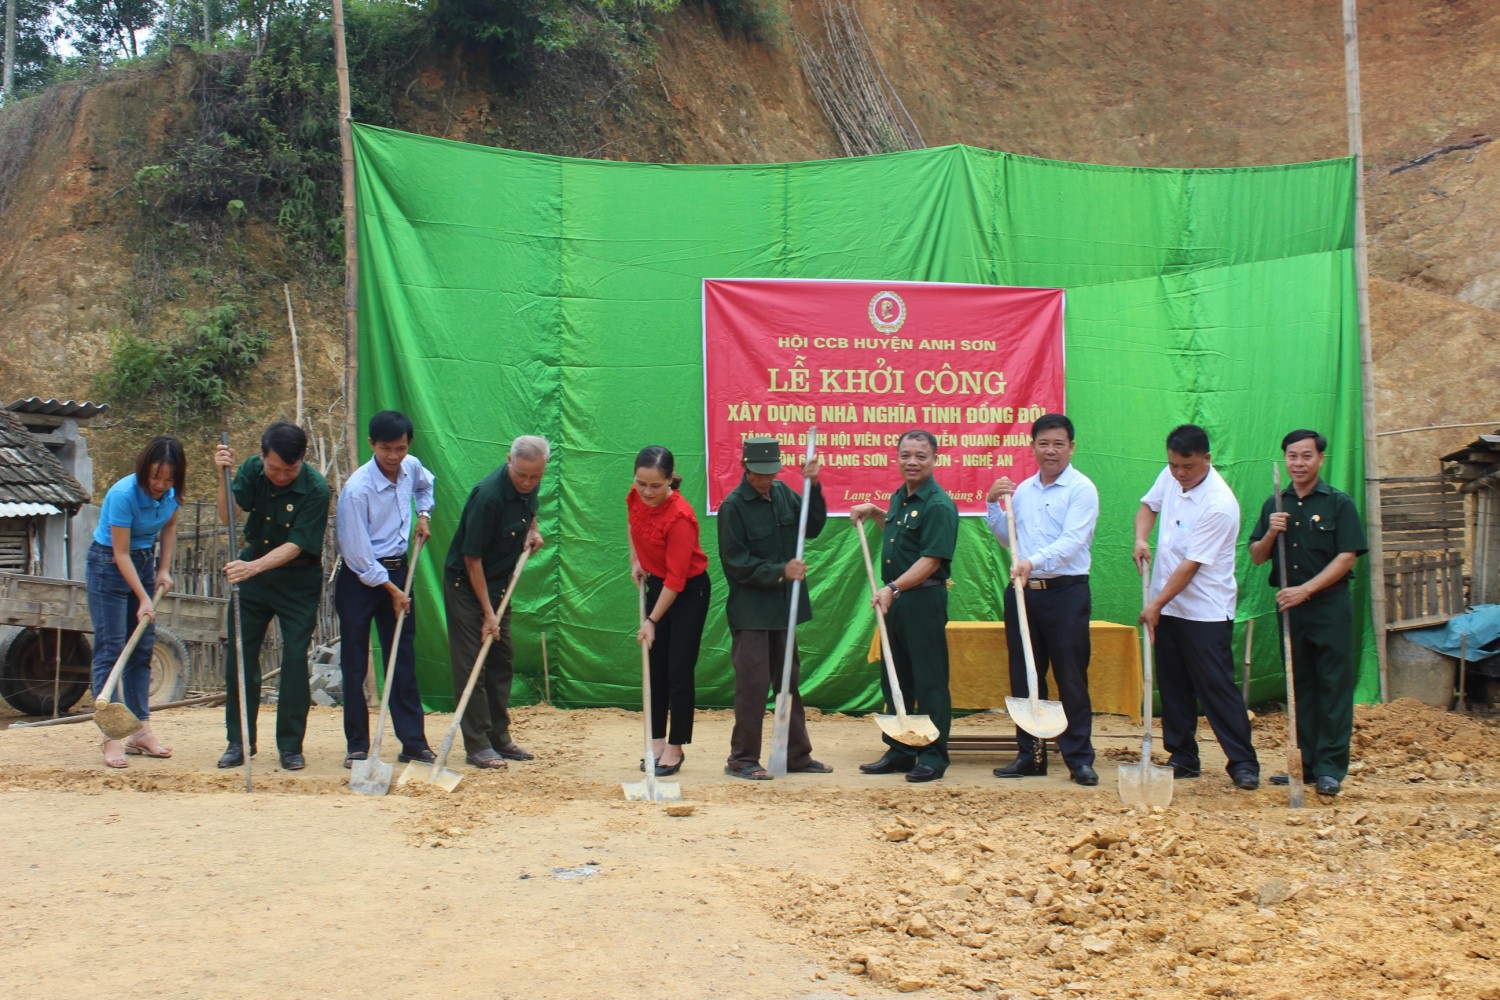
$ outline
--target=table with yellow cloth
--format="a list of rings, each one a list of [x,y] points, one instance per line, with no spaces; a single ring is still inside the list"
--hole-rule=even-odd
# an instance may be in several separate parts
[[[953,707],[958,710],[1002,710],[1010,693],[1007,643],[1003,622],[950,621],[946,626],[950,665],[950,688]],[[1139,633],[1134,626],[1096,620],[1090,622],[1091,656],[1089,670],[1089,690],[1094,713],[1123,715],[1138,723],[1142,717],[1142,669]],[[881,659],[878,633],[871,648],[871,661]],[[1056,698],[1056,685],[1049,682],[1049,694]]]
[[[950,621],[947,626],[950,664],[950,688],[954,709],[976,710],[1001,708],[1010,694],[1009,657],[1003,622],[969,621]],[[1139,634],[1134,626],[1095,620],[1090,622],[1091,651],[1088,676],[1093,713],[1125,715],[1138,722],[1142,716],[1142,667]],[[1049,695],[1056,697],[1055,684],[1049,684]]]

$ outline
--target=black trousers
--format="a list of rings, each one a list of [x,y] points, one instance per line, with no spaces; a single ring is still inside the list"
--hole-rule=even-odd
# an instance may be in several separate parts
[[[655,739],[665,738],[669,745],[685,745],[692,742],[695,698],[695,671],[708,610],[711,588],[709,576],[706,572],[687,580],[684,588],[655,628],[655,639],[649,652],[652,701],[651,708],[652,734]],[[647,609],[649,614],[660,594],[663,584],[660,578],[649,576],[647,583]]]
[[[371,624],[377,628],[382,649],[390,653],[396,618],[388,590],[366,586],[347,566],[341,566],[335,581],[334,603],[340,622],[340,659],[344,699],[343,722],[348,752],[367,752],[370,748],[369,708],[363,691],[369,662]],[[413,608],[406,615],[396,653],[394,671],[384,679],[391,687],[389,702],[394,730],[406,754],[428,749],[422,707],[415,673],[414,640],[416,626]],[[390,571],[392,582],[404,583],[407,567],[404,559],[400,568]]]
[[[1234,682],[1231,621],[1202,622],[1162,615],[1155,631],[1154,662],[1162,706],[1163,742],[1173,764],[1194,770],[1202,770],[1196,735],[1199,704],[1227,758],[1226,770],[1231,774],[1245,769],[1259,775],[1259,765],[1252,741],[1250,725],[1241,695]]]
[[[1067,727],[1056,739],[1069,771],[1095,762],[1095,752],[1091,742],[1092,712],[1088,683],[1088,669],[1091,652],[1089,625],[1091,617],[1091,592],[1087,582],[1055,589],[1026,591],[1026,609],[1038,680],[1038,698],[1049,698],[1047,678],[1049,666],[1067,719]],[[1013,587],[1006,588],[1004,599],[1005,628],[1008,651],[1010,685],[1013,696],[1028,697],[1025,657]],[[1020,754],[1038,759],[1045,753],[1043,743],[1017,726],[1016,738]]]

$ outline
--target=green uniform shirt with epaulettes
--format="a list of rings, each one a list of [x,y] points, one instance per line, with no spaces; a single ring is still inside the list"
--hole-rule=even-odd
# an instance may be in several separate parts
[[[536,491],[523,493],[516,489],[509,475],[507,463],[479,481],[471,490],[445,560],[445,570],[450,585],[469,586],[464,560],[466,556],[481,559],[489,595],[492,599],[504,592],[535,520],[537,505]]]
[[[1356,507],[1351,497],[1320,480],[1305,497],[1298,497],[1294,484],[1286,486],[1281,495],[1282,510],[1289,515],[1285,533],[1287,558],[1287,586],[1299,586],[1312,580],[1341,553],[1350,552],[1361,555],[1367,551],[1366,535]],[[1270,515],[1275,512],[1275,497],[1267,497],[1250,537],[1252,544],[1268,534]],[[1278,546],[1273,546],[1270,564],[1269,583],[1272,588],[1281,589]]]
[[[945,580],[949,578],[956,545],[959,519],[956,507],[949,494],[930,476],[916,491],[909,492],[903,484],[894,494],[884,522],[881,575],[883,582],[892,583],[921,558],[931,556],[942,561],[928,580]]]
[[[297,476],[286,487],[277,487],[265,476],[262,457],[256,454],[240,465],[232,487],[235,503],[247,513],[244,529],[245,546],[239,556],[245,560],[257,559],[286,543],[295,544],[302,552],[294,561],[305,564],[307,558],[315,562],[321,558],[329,509],[330,492],[325,477],[304,460]]]
[[[773,481],[770,498],[763,497],[744,479],[725,499],[718,512],[718,542],[720,558],[729,587],[726,612],[730,629],[785,630],[788,625],[791,581],[784,578],[785,563],[795,558],[802,497],[781,481]],[[826,524],[827,506],[821,489],[814,480],[808,499],[807,538],[817,538]],[[807,586],[800,587],[798,622],[803,624],[812,618]]]

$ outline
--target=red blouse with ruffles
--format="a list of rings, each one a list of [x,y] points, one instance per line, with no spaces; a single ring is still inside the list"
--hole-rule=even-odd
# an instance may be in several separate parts
[[[699,541],[699,523],[691,506],[676,490],[665,503],[654,507],[647,505],[632,488],[626,498],[631,541],[642,567],[650,574],[662,579],[666,588],[681,593],[685,588],[687,580],[706,571],[707,559]]]

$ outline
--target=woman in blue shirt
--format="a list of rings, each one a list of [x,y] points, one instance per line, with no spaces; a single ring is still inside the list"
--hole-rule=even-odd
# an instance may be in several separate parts
[[[153,437],[136,459],[135,472],[119,480],[107,491],[88,557],[87,592],[90,614],[94,627],[93,692],[100,692],[131,633],[141,619],[154,620],[153,593],[157,587],[173,585],[169,571],[175,547],[176,523],[186,472],[185,453],[179,441],[172,436]],[[165,758],[173,753],[155,737],[149,724],[150,664],[155,635],[154,625],[148,627],[123,669],[117,696],[144,725],[123,742],[106,738],[102,744],[105,765],[114,769],[127,766],[126,753]],[[155,549],[160,538],[159,564]]]

